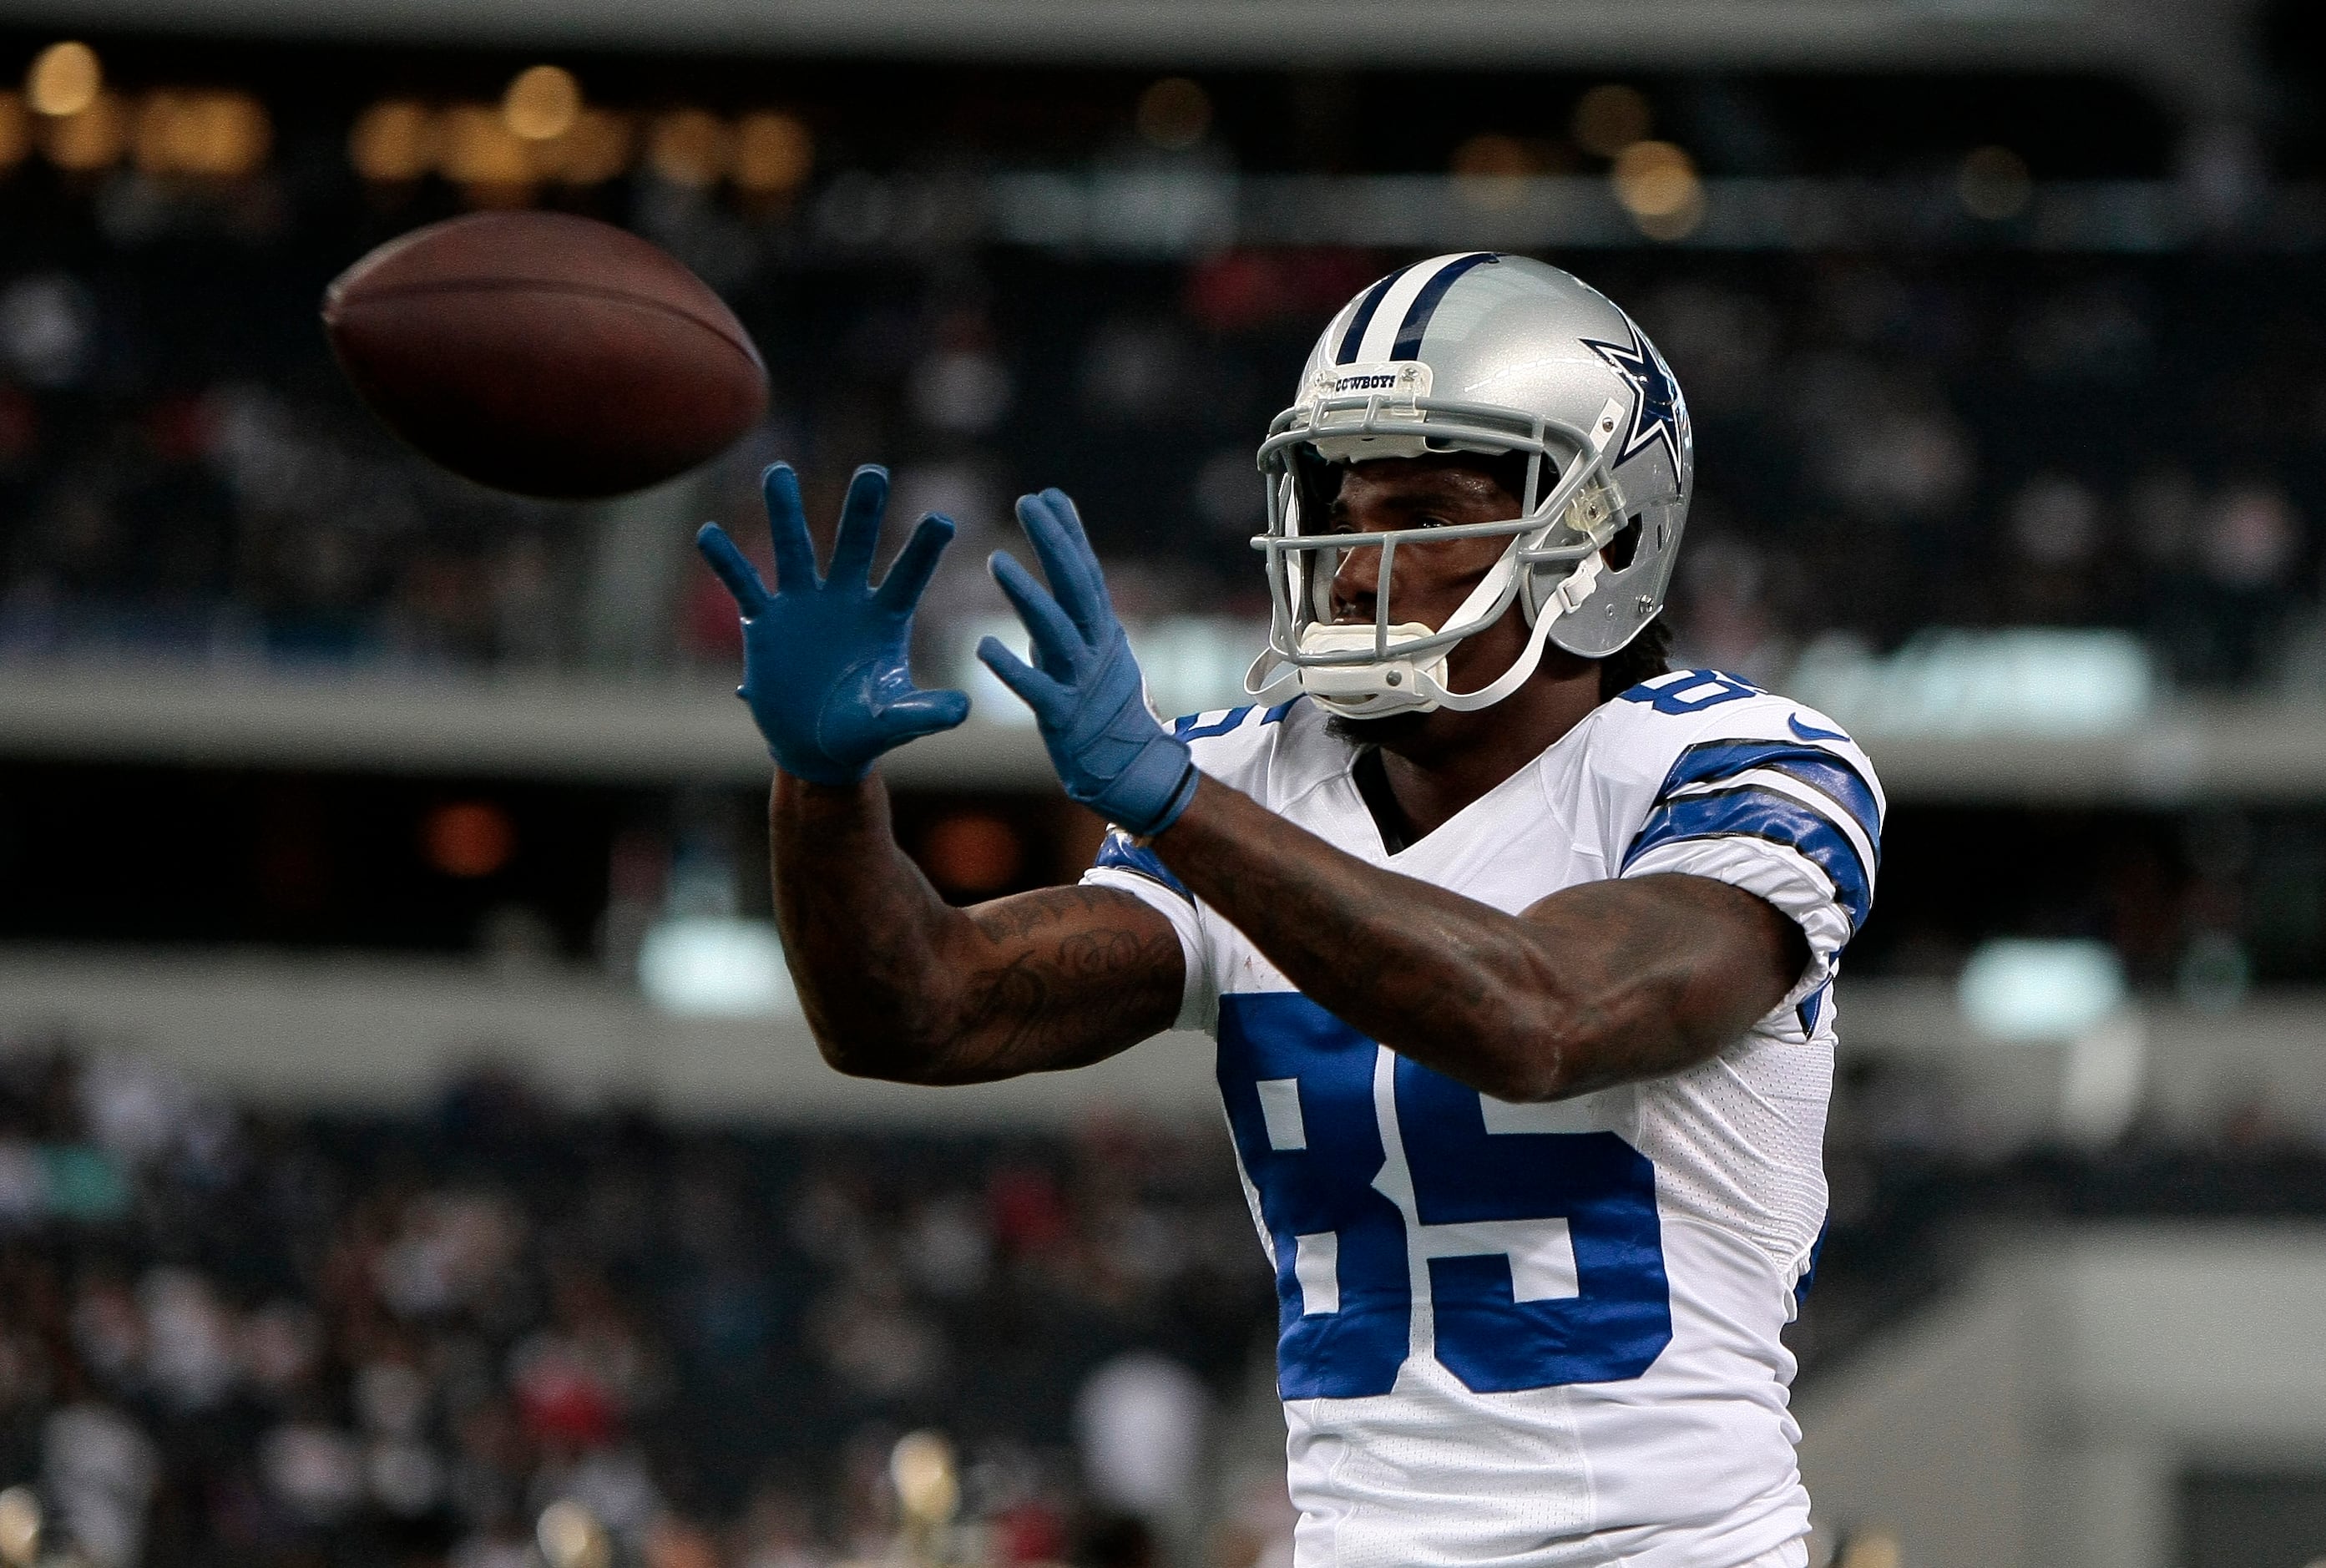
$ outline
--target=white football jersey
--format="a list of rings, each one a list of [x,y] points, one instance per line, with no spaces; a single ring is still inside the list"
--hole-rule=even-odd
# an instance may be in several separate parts
[[[1298,1568],[1410,1568],[1465,1564],[1731,1568],[1804,1562],[1808,1515],[1786,1394],[1795,1362],[1779,1339],[1812,1267],[1828,1201],[1820,1150],[1833,1068],[1835,966],[1870,907],[1884,802],[1867,759],[1826,717],[1724,674],[1684,670],[1651,680],[1604,704],[1530,764],[1418,842],[1391,854],[1351,776],[1356,753],[1307,700],[1178,721],[1202,770],[1357,857],[1513,913],[1578,883],[1661,872],[1704,875],[1753,891],[1800,922],[1812,958],[1791,995],[1731,1047],[1686,1072],[1548,1105],[1503,1103],[1379,1046],[1299,993],[1229,920],[1189,895],[1153,853],[1112,834],[1085,880],[1133,892],[1173,920],[1187,960],[1182,1027],[1209,1031],[1240,1170],[1279,1293],[1279,1386],[1285,1404]]]

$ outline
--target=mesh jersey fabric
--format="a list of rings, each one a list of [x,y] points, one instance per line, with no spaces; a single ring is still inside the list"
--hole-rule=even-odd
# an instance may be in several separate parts
[[[1180,1025],[1210,1031],[1241,1177],[1276,1281],[1298,1568],[1496,1564],[1734,1568],[1797,1542],[1808,1528],[1786,1395],[1795,1363],[1778,1338],[1812,1265],[1827,1205],[1820,1150],[1832,1073],[1839,957],[1871,905],[1884,801],[1865,753],[1825,716],[1717,671],[1675,671],[1605,702],[1538,758],[1424,838],[1390,854],[1350,776],[1355,751],[1306,700],[1178,720],[1201,769],[1350,854],[1515,914],[1559,889],[1612,877],[1677,873],[1710,876],[1763,896],[1802,927],[1810,960],[1786,998],[1735,1044],[1687,1072],[1549,1105],[1507,1105],[1394,1055],[1309,1002],[1225,919],[1190,895],[1152,851],[1112,834],[1084,882],[1129,891],[1171,919],[1187,962]]]

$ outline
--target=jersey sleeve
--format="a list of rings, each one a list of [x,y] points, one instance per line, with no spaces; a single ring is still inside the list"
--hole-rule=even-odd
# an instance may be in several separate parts
[[[1217,1019],[1218,990],[1211,943],[1205,932],[1206,911],[1151,849],[1136,845],[1128,835],[1112,825],[1083,883],[1120,889],[1142,900],[1169,919],[1180,940],[1186,978],[1177,1028],[1210,1031]],[[1264,799],[1264,778],[1294,700],[1264,708],[1254,704],[1187,715],[1170,721],[1173,734],[1188,744],[1197,767],[1205,773]]]
[[[1216,995],[1196,900],[1150,849],[1139,845],[1120,827],[1110,827],[1092,866],[1082,877],[1083,885],[1102,886],[1126,891],[1160,912],[1169,920],[1179,939],[1185,969],[1182,1002],[1174,1028],[1208,1030],[1216,1011]]]
[[[1820,717],[1784,704],[1782,733],[1775,738],[1718,733],[1684,747],[1663,778],[1642,823],[1623,854],[1619,876],[1681,873],[1725,882],[1762,897],[1800,924],[1811,960],[1782,1006],[1797,1005],[1830,981],[1842,951],[1870,912],[1878,865],[1884,802],[1870,765],[1854,743]]]

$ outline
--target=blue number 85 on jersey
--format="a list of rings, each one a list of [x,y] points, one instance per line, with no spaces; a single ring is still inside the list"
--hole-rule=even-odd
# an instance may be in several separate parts
[[[1358,1397],[1388,1393],[1416,1344],[1415,1284],[1424,1287],[1435,1333],[1418,1337],[1472,1391],[1498,1392],[1638,1377],[1672,1338],[1651,1165],[1614,1134],[1508,1131],[1475,1089],[1388,1053],[1302,994],[1271,993],[1222,997],[1217,1072],[1233,1137],[1274,1248],[1279,1303],[1279,1391],[1285,1399]]]

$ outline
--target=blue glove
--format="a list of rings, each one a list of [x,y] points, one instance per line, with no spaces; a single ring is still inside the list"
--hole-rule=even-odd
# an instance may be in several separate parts
[[[982,639],[977,657],[1030,706],[1065,793],[1140,837],[1151,836],[1177,819],[1196,793],[1199,776],[1187,746],[1167,730],[1149,705],[1140,670],[1108,595],[1101,570],[1068,497],[1053,489],[1019,499],[1016,512],[1051,585],[1048,593],[1013,558],[998,551],[990,559],[990,569],[1030,632],[1037,663],[1030,667],[992,636]]]
[[[952,521],[933,514],[923,518],[876,592],[869,580],[889,491],[887,471],[870,464],[856,470],[846,495],[828,578],[819,579],[796,475],[788,464],[777,463],[762,476],[774,551],[777,588],[772,595],[723,528],[707,522],[697,535],[697,547],[739,604],[744,638],[744,680],[739,691],[782,770],[809,782],[836,786],[861,779],[879,754],[920,736],[960,725],[970,708],[966,693],[916,688],[907,667],[911,617],[940,556],[955,532]]]

